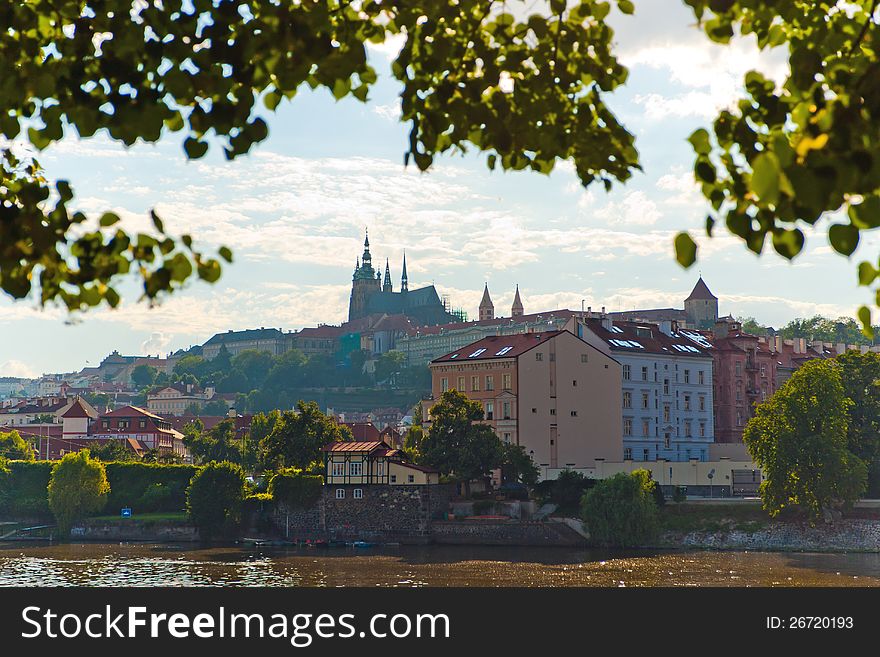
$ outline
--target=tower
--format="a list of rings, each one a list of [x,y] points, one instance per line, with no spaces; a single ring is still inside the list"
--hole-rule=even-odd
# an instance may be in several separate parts
[[[371,262],[368,233],[365,237],[363,254],[359,265],[353,275],[349,311],[349,321],[364,316],[366,312],[368,298],[373,294],[381,290],[381,275],[373,269]]]
[[[384,277],[384,283],[382,289],[383,292],[393,292],[390,271],[389,262],[386,257],[386,265]]]
[[[401,292],[408,292],[408,280],[406,264],[406,256],[404,250],[403,259],[402,271],[401,280]]]
[[[697,329],[713,328],[718,318],[718,299],[709,289],[701,276],[689,296],[683,301],[688,324]]]
[[[486,283],[481,301],[479,305],[479,321],[494,319],[494,306],[489,294],[488,288],[488,284]]]
[[[522,302],[520,296],[518,285],[516,287],[515,297],[512,305],[511,312],[511,317],[519,317],[524,314],[524,310]]]

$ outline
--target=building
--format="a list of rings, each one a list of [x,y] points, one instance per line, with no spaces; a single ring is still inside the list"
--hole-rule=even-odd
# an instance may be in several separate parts
[[[246,350],[266,351],[273,355],[279,355],[285,352],[288,347],[286,335],[279,329],[260,327],[262,328],[237,331],[230,330],[225,333],[218,333],[211,337],[202,347],[202,356],[206,359],[211,360],[217,357],[223,347],[233,357]]]
[[[409,288],[406,266],[406,259],[404,254],[400,291],[394,292],[392,283],[389,264],[386,259],[384,282],[380,272],[373,268],[368,235],[364,242],[364,249],[361,260],[357,260],[352,280],[352,288],[350,298],[349,321],[375,314],[404,315],[417,325],[431,325],[442,324],[462,319],[462,313],[454,314],[442,301],[433,285],[411,290]]]
[[[623,460],[647,461],[664,460],[672,461],[709,460],[709,446],[714,442],[713,399],[713,356],[708,346],[696,344],[679,332],[673,323],[667,322],[658,325],[645,322],[615,321],[610,315],[586,316],[573,320],[576,334],[622,364],[621,395]]]
[[[395,486],[405,485],[412,486],[439,484],[439,472],[433,469],[408,463],[401,452],[380,439],[375,441],[357,441],[335,442],[324,447],[325,463],[325,486],[338,486],[335,495],[335,499],[344,499],[348,494],[354,499],[360,499],[364,492],[358,488],[347,489],[340,486],[390,485]]]
[[[186,449],[183,443],[183,434],[173,429],[167,420],[144,409],[134,406],[126,406],[101,416],[95,424],[91,436],[95,438],[133,440],[143,444],[149,449],[154,449],[162,453],[174,454],[182,457],[186,455]]]
[[[229,407],[234,403],[234,395],[218,395],[212,386],[205,389],[193,384],[173,384],[147,395],[147,410],[151,413],[166,416],[183,416],[192,405],[201,408],[210,401],[221,400]]]
[[[638,321],[656,323],[669,321],[675,322],[681,327],[700,329],[711,329],[718,318],[718,298],[713,295],[701,277],[700,277],[689,295],[684,301],[684,309],[666,308],[644,309],[607,313],[613,320]]]
[[[409,331],[406,336],[398,338],[395,348],[404,353],[408,367],[425,365],[445,354],[464,347],[480,339],[494,335],[506,335],[562,329],[575,313],[571,310],[561,309],[508,318],[498,317],[468,322],[458,322],[435,326],[418,326]]]
[[[455,389],[483,405],[485,421],[505,443],[521,445],[541,469],[543,478],[554,479],[562,469],[582,469],[594,467],[596,460],[620,460],[622,456],[620,400],[621,366],[613,357],[564,329],[487,337],[433,360],[430,365],[432,377],[432,399],[437,400],[444,391]]]

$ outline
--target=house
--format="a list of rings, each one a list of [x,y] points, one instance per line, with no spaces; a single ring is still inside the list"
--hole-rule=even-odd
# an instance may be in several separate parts
[[[434,360],[430,365],[432,380],[432,400],[437,401],[444,392],[454,389],[484,406],[484,423],[489,424],[503,442],[522,446],[542,471],[542,477],[553,479],[564,469],[582,469],[594,467],[597,460],[620,460],[623,454],[621,408],[621,365],[613,357],[566,330],[548,331],[486,337]],[[424,417],[425,429],[430,426],[430,417]],[[426,414],[432,403],[424,403],[423,408]]]
[[[374,441],[347,441],[331,443],[323,448],[325,459],[325,486],[404,485],[421,486],[439,483],[439,471],[407,462],[401,452],[382,440]],[[338,500],[346,496],[345,488],[335,494]],[[356,499],[362,496],[355,487],[351,494]]]
[[[216,399],[224,401],[228,407],[234,404],[235,394],[218,395],[212,386],[205,389],[193,384],[173,384],[147,395],[147,411],[165,416],[182,416],[190,406],[194,405],[199,408],[208,402]]]
[[[100,416],[91,435],[96,438],[132,439],[143,443],[149,449],[155,449],[162,453],[171,453],[182,457],[186,455],[186,449],[183,443],[183,434],[173,429],[167,420],[144,409],[134,406],[126,406]]]

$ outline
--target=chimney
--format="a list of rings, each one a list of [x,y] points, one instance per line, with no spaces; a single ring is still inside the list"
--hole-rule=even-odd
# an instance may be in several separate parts
[[[722,320],[715,321],[714,331],[716,338],[726,338],[729,332],[729,327],[728,323]]]
[[[673,332],[672,326],[672,322],[669,320],[662,320],[659,324],[659,328],[661,332],[669,336],[671,336]]]
[[[601,317],[601,323],[604,330],[610,331],[613,327],[613,322],[612,318],[603,313]],[[603,310],[604,311],[604,307]]]

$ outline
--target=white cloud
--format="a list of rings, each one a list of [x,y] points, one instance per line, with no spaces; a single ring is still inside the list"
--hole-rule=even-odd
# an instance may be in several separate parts
[[[141,344],[141,353],[146,354],[160,354],[167,349],[173,337],[171,334],[167,334],[161,331],[155,331],[150,334],[150,337]]]
[[[593,212],[595,217],[604,221],[611,225],[619,225],[617,224],[647,226],[655,224],[661,216],[656,204],[641,190],[624,193],[622,200],[609,202],[606,206]]]
[[[374,105],[372,111],[384,119],[394,122],[399,121],[401,116],[401,109],[399,103],[392,103],[384,105]]]
[[[1,364],[0,365],[0,377],[36,378],[39,374],[23,362],[18,360],[8,360]]]
[[[695,206],[706,206],[708,202],[701,194],[699,186],[695,181],[693,173],[683,167],[674,167],[672,171],[660,177],[656,183],[657,189],[670,193],[663,198],[663,202],[672,205]]]

